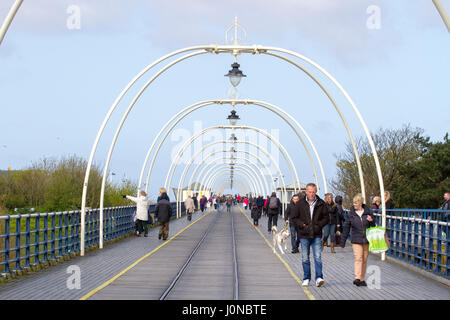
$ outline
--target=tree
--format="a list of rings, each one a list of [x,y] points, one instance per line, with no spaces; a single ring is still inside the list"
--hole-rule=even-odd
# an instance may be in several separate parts
[[[409,125],[405,125],[400,129],[386,129],[380,128],[376,133],[371,134],[378,154],[385,190],[391,190],[400,177],[400,166],[413,162],[418,158],[422,151],[422,136],[423,130],[419,128],[413,128]],[[355,159],[352,146],[349,141],[346,145],[346,151],[342,154],[337,156],[337,173],[336,178],[331,181],[331,186],[335,193],[343,196],[344,202],[344,206],[349,207],[354,195],[361,192],[359,175]],[[360,137],[355,139],[355,143],[358,151],[363,172],[367,204],[375,196],[380,194],[380,190],[377,173],[370,146],[366,138]],[[392,192],[394,200],[395,200],[395,192]]]
[[[417,160],[409,163],[399,165],[400,178],[392,184],[392,189],[395,194],[396,201],[401,208],[439,208],[443,200],[442,195],[450,190],[450,146],[448,132],[442,142],[431,143],[428,138],[419,137],[419,139],[422,149],[421,153]]]

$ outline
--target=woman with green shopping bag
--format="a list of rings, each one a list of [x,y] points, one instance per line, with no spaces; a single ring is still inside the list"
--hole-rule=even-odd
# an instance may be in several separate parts
[[[350,208],[347,220],[346,219],[340,241],[340,245],[343,249],[344,247],[350,231],[352,235],[351,240],[355,260],[354,264],[355,280],[352,282],[357,286],[366,286],[365,277],[367,266],[367,261],[369,253],[369,242],[366,237],[366,229],[376,226],[374,218],[369,209],[363,202],[361,194],[357,194],[353,199],[353,206]]]

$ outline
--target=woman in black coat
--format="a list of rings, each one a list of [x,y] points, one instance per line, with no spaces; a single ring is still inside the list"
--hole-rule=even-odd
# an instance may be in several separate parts
[[[376,226],[374,217],[370,212],[368,206],[364,205],[361,194],[357,194],[353,199],[353,206],[350,208],[347,220],[345,222],[343,232],[340,241],[340,246],[344,249],[349,232],[352,234],[351,241],[355,259],[354,264],[355,279],[352,283],[358,286],[367,286],[365,279],[365,275],[367,267],[367,261],[369,253],[369,243],[366,237],[366,229],[372,227]]]
[[[335,254],[335,235],[337,227],[340,227],[341,224],[337,205],[333,201],[333,196],[330,192],[325,195],[325,201],[328,212],[329,218],[329,223],[323,227],[322,251],[325,246],[328,246],[328,235],[330,238],[330,242],[331,252]]]

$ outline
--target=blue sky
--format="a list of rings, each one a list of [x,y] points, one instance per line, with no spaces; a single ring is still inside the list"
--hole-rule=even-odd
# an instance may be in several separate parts
[[[399,1],[331,0],[301,1],[281,0],[275,5],[269,1],[187,1],[25,0],[0,47],[0,169],[22,169],[43,157],[59,157],[74,153],[87,159],[99,127],[112,103],[128,82],[147,65],[167,53],[187,46],[225,43],[225,31],[237,16],[247,32],[247,44],[280,47],[299,52],[320,64],[340,82],[356,103],[370,130],[375,131],[379,128],[399,128],[404,124],[423,128],[433,141],[441,140],[448,130],[450,103],[449,95],[450,49],[449,35],[432,1]],[[229,82],[225,75],[234,59],[230,54],[197,56],[172,68],[156,80],[144,94],[130,114],[118,140],[110,165],[116,183],[122,176],[137,181],[146,152],[162,125],[179,110],[198,101],[228,97]],[[343,152],[347,136],[334,108],[318,87],[305,75],[285,62],[268,56],[239,55],[238,60],[246,77],[238,87],[241,97],[273,103],[296,117],[315,143],[328,179],[335,175],[336,154]],[[309,182],[313,176],[306,154],[290,128],[268,111],[249,106],[237,106],[240,123],[275,132],[293,159],[302,181]],[[230,106],[209,106],[189,115],[177,127],[177,134],[194,133],[195,128],[225,124]],[[149,72],[130,92],[113,115],[97,150],[95,162],[103,166],[116,127],[128,105],[143,84],[152,76]],[[174,134],[163,146],[151,177],[150,191],[153,195],[164,182],[173,150],[180,142]],[[363,131],[350,106],[332,83],[305,63],[301,63],[322,80],[341,106],[355,136],[363,135]],[[67,29],[67,19],[72,15],[66,11],[71,4],[80,8],[80,29]],[[370,5],[380,9],[380,29],[369,29],[366,22],[372,15],[366,11]],[[14,0],[3,0],[0,4],[0,20],[4,19]],[[280,156],[280,167],[287,177],[287,167]],[[442,0],[444,6],[450,13],[450,1]],[[182,166],[177,171],[174,181],[178,182]]]

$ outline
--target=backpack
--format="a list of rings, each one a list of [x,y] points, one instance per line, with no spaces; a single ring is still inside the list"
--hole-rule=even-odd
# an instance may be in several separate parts
[[[276,200],[279,200],[275,197],[271,197],[273,198],[270,198],[269,207],[270,209],[274,209],[278,208],[278,201]]]

